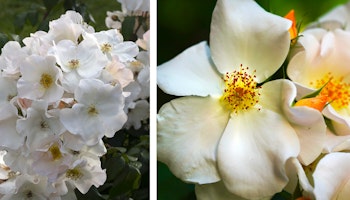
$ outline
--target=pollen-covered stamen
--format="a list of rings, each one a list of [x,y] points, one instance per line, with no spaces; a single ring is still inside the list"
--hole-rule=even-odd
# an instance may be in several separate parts
[[[75,180],[75,181],[79,179],[83,176],[83,174],[80,169],[76,167],[77,168],[69,169],[66,171],[66,177],[70,179]]]
[[[74,59],[73,59],[68,62],[68,66],[72,69],[74,69],[78,68],[80,64],[79,61],[80,60]]]
[[[51,154],[53,160],[58,160],[62,158],[62,154],[58,145],[57,144],[53,144],[49,149],[49,151]]]
[[[44,74],[41,75],[40,84],[44,89],[47,89],[51,87],[54,81],[53,77],[49,74],[44,73]]]
[[[318,80],[314,82],[310,82],[310,85],[316,89],[320,88],[324,86],[320,93],[321,96],[327,96],[329,100],[330,103],[334,109],[339,110],[349,106],[350,104],[350,83],[344,82],[344,77],[336,77],[338,78],[333,77],[331,73],[327,73],[323,78]]]
[[[253,108],[259,101],[259,95],[260,97],[259,89],[262,87],[258,86],[256,80],[255,82],[256,77],[255,75],[251,75],[246,72],[250,69],[247,67],[243,68],[241,64],[239,71],[228,72],[224,75],[224,79],[225,87],[224,92],[220,99],[223,105],[230,110],[235,113]],[[255,69],[254,72],[255,74]]]
[[[112,51],[112,45],[108,43],[105,43],[101,45],[101,51],[104,53],[110,53],[108,52]]]

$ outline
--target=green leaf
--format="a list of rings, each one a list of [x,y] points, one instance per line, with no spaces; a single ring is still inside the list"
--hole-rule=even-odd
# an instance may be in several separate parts
[[[111,189],[109,193],[111,199],[117,196],[124,195],[128,194],[129,193],[133,190],[138,188],[140,184],[141,174],[139,170],[133,167],[130,166],[126,168],[123,174],[125,175],[122,180],[117,180],[116,179],[115,184]]]
[[[137,18],[128,16],[129,17],[125,17],[124,22],[123,20],[121,32],[124,38],[124,41],[136,41],[137,37],[135,33],[134,35],[134,31],[135,21],[136,19]]]
[[[60,0],[43,0],[43,3],[46,8],[47,11],[49,12],[59,1]]]
[[[86,194],[82,194],[79,190],[75,189],[75,193],[78,200],[84,200],[88,199],[99,200],[106,200],[107,198],[100,194],[96,187],[94,186],[92,186]]]

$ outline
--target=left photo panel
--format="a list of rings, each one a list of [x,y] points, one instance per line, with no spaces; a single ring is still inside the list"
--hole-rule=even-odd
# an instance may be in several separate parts
[[[142,200],[150,199],[150,55],[150,0],[34,0],[30,1],[12,0],[2,0],[0,6],[3,10],[0,14],[0,147],[0,199],[40,199],[87,200],[127,199]]]

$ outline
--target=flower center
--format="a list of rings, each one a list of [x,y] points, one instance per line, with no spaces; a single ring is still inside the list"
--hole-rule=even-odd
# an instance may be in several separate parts
[[[224,92],[220,99],[221,103],[227,108],[236,114],[240,111],[248,110],[253,107],[259,102],[259,98],[260,94],[259,92],[260,86],[257,86],[257,82],[255,80],[256,76],[248,74],[248,67],[243,68],[241,64],[239,71],[228,72],[224,75],[224,79],[225,87]],[[254,72],[255,74],[255,69]]]
[[[62,155],[59,148],[57,144],[53,144],[55,145],[50,146],[49,151],[51,153],[53,161],[54,160],[58,160],[63,157],[62,156]]]
[[[43,88],[46,89],[50,88],[53,83],[53,79],[51,75],[45,73],[41,75],[40,83]]]
[[[91,115],[97,115],[98,113],[98,111],[94,105],[90,105],[90,107],[88,109],[88,114]]]
[[[101,45],[101,50],[103,53],[107,53],[111,51],[112,49],[112,45],[108,43],[105,43]]]
[[[77,168],[72,168],[74,169],[70,169],[66,171],[66,177],[70,179],[75,180],[75,181],[79,179],[83,176],[83,173]]]
[[[68,62],[68,66],[72,69],[75,69],[79,67],[79,60],[75,59],[73,59]]]
[[[336,78],[331,75],[331,73],[328,73],[321,79],[314,82],[310,82],[310,85],[315,88],[320,88],[325,85],[325,87],[321,90],[320,95],[323,96],[327,96],[330,100],[332,107],[337,110],[340,110],[350,105],[350,83],[343,82],[344,78],[345,77],[340,77]]]

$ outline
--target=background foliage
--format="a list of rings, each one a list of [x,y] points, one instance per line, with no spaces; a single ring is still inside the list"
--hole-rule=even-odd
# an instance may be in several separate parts
[[[114,138],[103,140],[109,152],[101,158],[102,164],[102,168],[106,169],[107,177],[106,183],[102,186],[98,188],[92,187],[87,194],[81,194],[77,189],[76,192],[78,199],[99,200],[128,200],[131,198],[135,200],[140,200],[149,199],[149,123],[145,122],[139,130],[122,130],[117,132]],[[115,0],[32,0],[28,1],[18,0],[0,0],[0,7],[2,10],[0,13],[0,49],[8,40],[16,40],[20,42],[22,39],[39,30],[47,31],[49,21],[59,18],[67,10],[74,10],[80,13],[84,18],[84,20],[94,27],[96,31],[106,30],[105,20],[107,11],[121,10],[120,4]],[[133,27],[125,24],[125,27]],[[130,19],[129,22],[134,23]]]
[[[208,41],[210,28],[211,16],[216,0],[159,0],[157,6],[157,61],[158,65],[163,63],[174,57],[187,48],[204,40]],[[315,20],[321,15],[328,11],[338,4],[346,3],[349,0],[324,0],[320,1],[308,0],[256,0],[260,5],[267,10],[278,15],[283,16],[288,13],[291,9],[295,10],[297,21],[302,27]],[[172,175],[165,164],[158,163],[158,200],[186,200],[195,199],[194,189],[193,185],[184,183]],[[158,97],[157,101],[158,105],[158,109],[165,103],[176,97],[165,94],[158,88]],[[280,193],[273,198],[276,199],[292,199],[291,195],[284,193]]]

